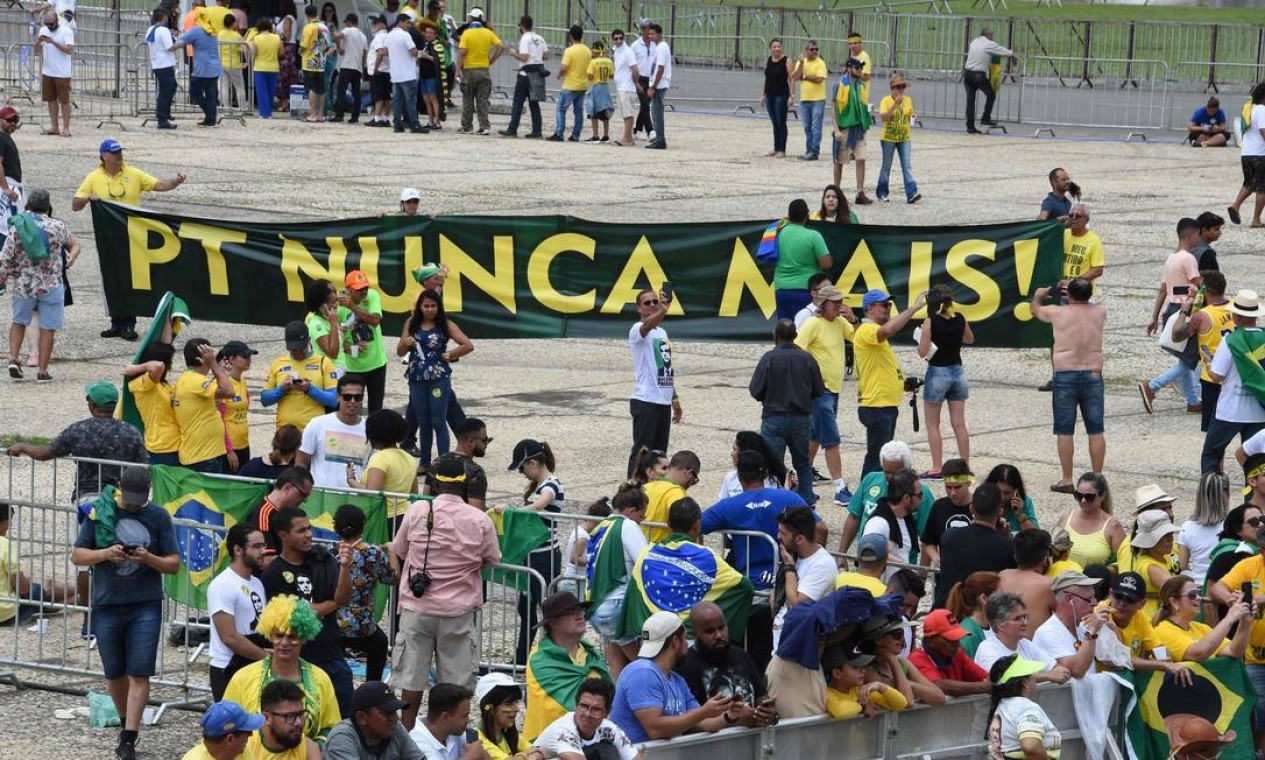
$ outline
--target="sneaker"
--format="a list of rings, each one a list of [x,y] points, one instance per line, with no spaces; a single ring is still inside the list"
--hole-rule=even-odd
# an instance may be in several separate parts
[[[344,121],[344,116],[341,114],[336,114],[328,120],[333,123],[340,123]]]
[[[918,203],[922,197],[920,193],[911,198],[906,202],[911,205]]]
[[[607,142],[610,140],[609,136],[604,136],[600,138],[599,142]]]
[[[1038,387],[1038,391],[1043,392],[1052,392],[1053,388],[1052,380],[1050,380]]]
[[[463,127],[456,130],[460,134],[473,134],[473,128],[467,128]]]
[[[559,134],[555,133],[546,138],[544,138],[548,141],[555,142],[563,142],[564,138]]]
[[[23,371],[20,365],[17,361],[10,361],[8,365],[8,373],[11,378],[17,380],[23,379]]]
[[[525,139],[543,139],[543,133],[537,132],[529,133],[523,137]]]
[[[113,327],[111,328],[100,332],[100,338],[115,338],[121,336],[121,331]]]
[[[859,191],[854,200],[857,205],[871,205],[874,201],[866,195],[865,191]]]
[[[409,131],[414,134],[429,134],[430,130],[428,127],[417,126],[419,127],[411,127]]]
[[[812,472],[813,482],[814,484],[830,482],[832,480],[828,476],[821,473],[814,468],[813,468]]]
[[[818,160],[818,155],[810,153],[806,153],[799,157],[799,160],[804,161],[814,161]]]
[[[397,126],[392,129],[396,133],[402,133],[405,131],[403,126]]]
[[[834,497],[835,503],[840,506],[847,507],[853,495],[852,493],[846,486],[836,491]]]
[[[486,136],[490,135],[490,130],[482,128],[474,134],[481,136]]]
[[[1153,414],[1153,407],[1155,396],[1154,392],[1150,389],[1148,383],[1144,381],[1139,381],[1138,386],[1142,399],[1144,407],[1148,414]]]
[[[883,203],[890,203],[890,196],[876,196],[876,201]]]
[[[45,384],[50,383],[54,380],[50,373],[46,372],[41,372],[37,374],[37,384]]]
[[[597,136],[593,136],[589,138],[584,141],[589,143],[596,142],[600,141],[600,138]]]
[[[968,127],[966,131],[969,134],[983,134],[981,131],[973,127]]]
[[[169,130],[177,129],[177,125],[172,122],[160,122],[157,127],[158,129]]]
[[[507,129],[498,130],[498,134],[507,137],[516,137],[518,136],[516,131]]]
[[[136,760],[136,751],[134,743],[121,740],[117,746],[115,756],[116,760]]]
[[[123,340],[133,342],[137,341],[140,338],[134,328],[125,328],[120,331],[120,336]]]
[[[571,136],[567,138],[568,143],[569,142],[579,142],[582,140],[577,136]]]

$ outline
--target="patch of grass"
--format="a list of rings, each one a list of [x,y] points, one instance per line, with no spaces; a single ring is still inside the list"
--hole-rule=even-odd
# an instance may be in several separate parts
[[[1007,0],[1008,9],[973,8],[968,0],[949,0],[953,12],[952,16],[1051,19],[1071,21],[1139,21],[1185,23],[1209,23],[1258,25],[1261,20],[1260,8],[1237,8],[1083,4],[1067,2],[1061,7],[1038,7],[1035,2],[1022,2],[1018,0]],[[874,10],[874,3],[869,0],[796,0],[775,0],[771,2],[733,2],[729,0],[703,0],[703,4],[731,7],[744,7],[809,11],[849,11],[865,12]],[[893,0],[896,12],[911,13],[930,13],[930,3],[901,5],[902,0]]]

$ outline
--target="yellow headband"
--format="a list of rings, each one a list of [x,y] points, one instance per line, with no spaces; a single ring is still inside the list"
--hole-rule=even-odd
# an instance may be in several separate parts
[[[456,476],[444,476],[436,474],[434,477],[436,481],[446,483],[460,483],[466,481],[466,476],[464,473]]]
[[[1265,474],[1265,464],[1261,464],[1246,473],[1246,479],[1251,479]]]
[[[960,475],[951,475],[943,477],[943,482],[947,484],[958,485],[962,484],[969,485],[975,483],[975,476],[971,474],[962,474]]]

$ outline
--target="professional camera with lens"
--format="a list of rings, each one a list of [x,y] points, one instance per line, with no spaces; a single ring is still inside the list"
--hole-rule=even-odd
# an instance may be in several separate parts
[[[433,581],[429,573],[423,570],[411,574],[409,578],[409,587],[413,596],[419,599],[423,597],[431,585]]]
[[[920,378],[911,376],[904,379],[904,391],[911,393],[917,392],[924,384],[924,380]]]

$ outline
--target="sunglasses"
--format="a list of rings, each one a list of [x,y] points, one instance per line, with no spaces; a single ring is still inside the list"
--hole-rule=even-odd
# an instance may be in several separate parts
[[[1197,590],[1192,590],[1182,595],[1187,599],[1193,602],[1199,601],[1201,597]]]
[[[342,400],[350,402],[357,401],[362,401],[364,397],[364,393],[355,394],[349,393],[344,393],[339,395]]]
[[[1097,492],[1081,492],[1077,491],[1073,493],[1075,500],[1082,502],[1090,502],[1102,495]]]
[[[655,306],[659,305],[659,299],[651,299],[649,300],[645,300],[640,303],[641,306]]]
[[[891,88],[894,90],[905,90],[907,86],[908,85],[895,85]]]
[[[1085,219],[1089,217],[1084,214],[1070,214],[1068,218],[1071,219]]]
[[[810,47],[806,49],[809,51],[814,52],[815,52],[819,50],[819,48],[815,47]]]

